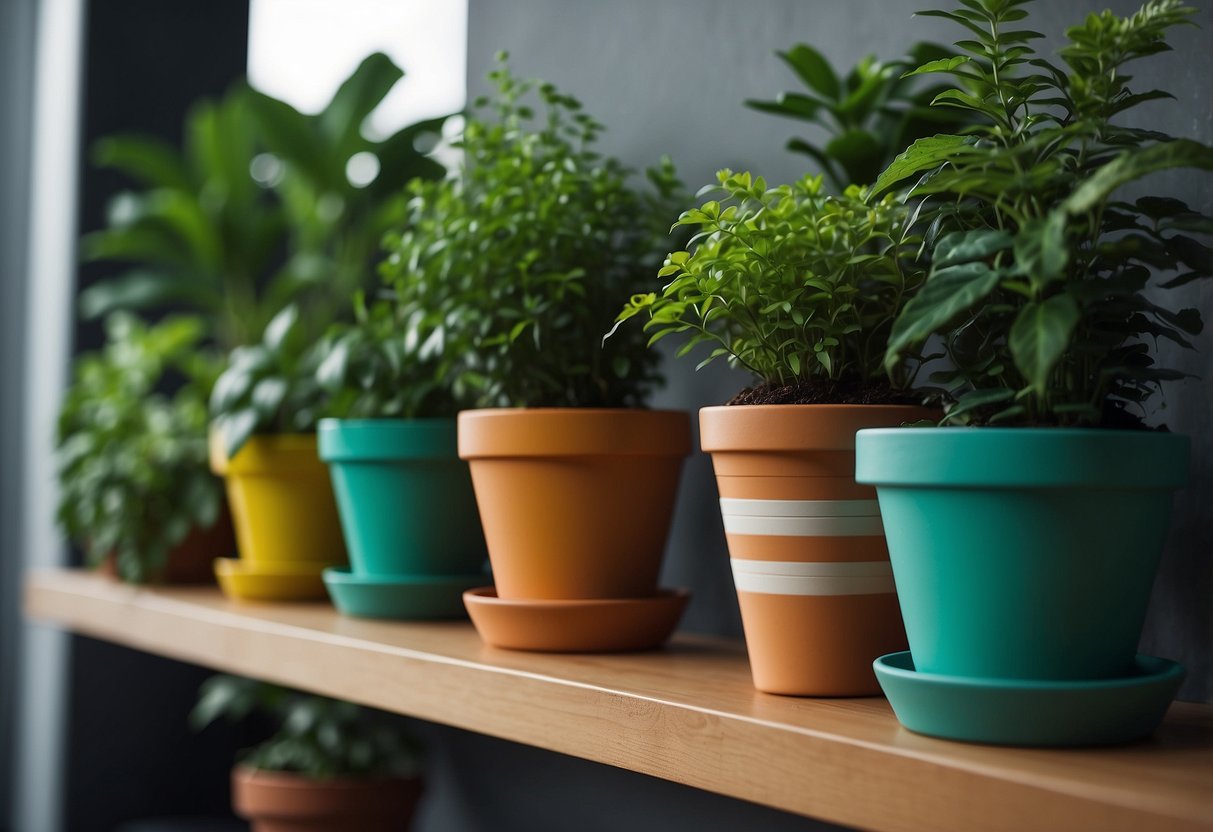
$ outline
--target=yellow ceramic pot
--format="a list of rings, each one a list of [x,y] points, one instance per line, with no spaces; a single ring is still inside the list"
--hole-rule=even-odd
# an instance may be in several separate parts
[[[346,552],[328,470],[318,457],[316,434],[297,434],[254,436],[229,460],[217,433],[211,437],[211,468],[224,478],[233,517],[241,564],[217,564],[216,572],[225,591],[234,596],[284,600],[326,597],[320,575],[325,567],[346,564]],[[236,576],[256,576],[257,592],[243,592],[247,580],[230,580]]]

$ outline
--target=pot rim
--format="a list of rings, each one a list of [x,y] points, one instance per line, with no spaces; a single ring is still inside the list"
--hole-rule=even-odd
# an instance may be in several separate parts
[[[317,460],[317,437],[315,433],[295,433],[253,434],[235,456],[229,459],[221,432],[213,429],[209,436],[209,459],[212,472],[220,476],[254,474],[269,471],[281,471],[315,467]]]
[[[448,460],[454,462],[457,458],[457,424],[455,417],[409,419],[398,418],[376,419],[348,419],[326,418],[319,421],[317,432],[319,458],[326,462],[362,461],[366,462],[414,460]]]
[[[879,486],[1006,487],[1134,489],[1175,489],[1183,486],[1188,478],[1190,439],[1186,435],[1143,430],[1043,427],[1009,428],[987,427],[950,427],[942,428],[890,428],[862,430],[857,436],[856,482]]]
[[[635,408],[493,408],[462,411],[458,416],[458,455],[463,459],[514,457],[588,456],[615,456],[624,455],[685,457],[692,452],[689,412],[679,410],[654,410]]]
[[[865,428],[898,426],[907,422],[928,419],[936,421],[943,416],[941,410],[915,405],[853,404],[770,404],[766,405],[719,405],[701,408],[699,412],[701,448],[708,453],[743,452],[848,451],[855,449],[855,432]]]

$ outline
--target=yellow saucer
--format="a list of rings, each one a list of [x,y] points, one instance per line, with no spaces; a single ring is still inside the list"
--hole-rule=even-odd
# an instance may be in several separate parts
[[[214,562],[215,573],[222,591],[230,598],[244,600],[283,601],[325,600],[327,594],[322,578],[323,570],[332,564],[324,564],[283,562],[250,564],[237,558],[216,558]]]

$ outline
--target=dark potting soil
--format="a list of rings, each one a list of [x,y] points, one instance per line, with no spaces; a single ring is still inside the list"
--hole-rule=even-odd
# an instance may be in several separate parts
[[[815,380],[787,385],[776,385],[764,384],[745,389],[728,401],[726,405],[813,404],[921,405],[923,400],[923,395],[896,389],[887,384],[840,382],[825,380]]]

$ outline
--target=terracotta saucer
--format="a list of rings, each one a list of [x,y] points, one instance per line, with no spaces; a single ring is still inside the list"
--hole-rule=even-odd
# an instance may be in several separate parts
[[[556,601],[499,599],[491,586],[464,591],[463,599],[473,623],[482,639],[493,647],[542,652],[625,652],[659,647],[675,629],[690,596],[686,589],[666,589],[651,597],[643,598]]]

